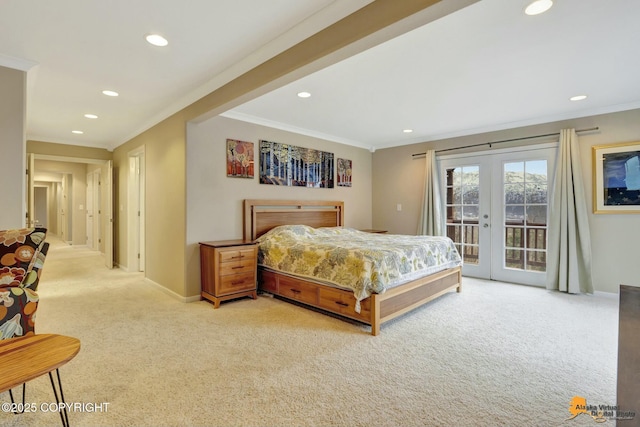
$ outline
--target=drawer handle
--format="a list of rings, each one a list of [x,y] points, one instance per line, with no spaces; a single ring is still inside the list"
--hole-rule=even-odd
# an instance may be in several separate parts
[[[231,285],[237,285],[242,284],[245,282],[242,280],[237,280],[239,281],[235,281],[231,282]]]
[[[290,291],[294,293],[300,293],[301,291],[297,289],[291,288],[290,287]]]
[[[245,257],[242,255],[238,255],[240,256],[234,256],[229,259],[240,259]]]
[[[241,269],[245,267],[242,266],[236,266],[232,267],[232,269]]]
[[[349,305],[350,304],[339,301],[335,301],[336,304],[343,307],[348,307]]]

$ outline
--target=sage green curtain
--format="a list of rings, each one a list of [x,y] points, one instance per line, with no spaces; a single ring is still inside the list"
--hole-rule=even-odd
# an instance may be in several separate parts
[[[547,289],[556,290],[569,293],[593,293],[591,266],[591,244],[587,210],[581,166],[578,137],[574,129],[562,129],[560,136],[560,141],[555,173],[551,191],[548,246],[547,255]]]
[[[434,150],[427,150],[425,157],[425,181],[422,202],[421,213],[418,228],[418,235],[429,235],[438,236],[443,235],[442,210],[438,174],[438,169],[436,159],[436,154]]]

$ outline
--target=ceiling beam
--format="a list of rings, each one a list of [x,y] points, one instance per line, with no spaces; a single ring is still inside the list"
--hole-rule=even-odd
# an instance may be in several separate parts
[[[183,111],[185,120],[199,122],[220,114],[230,109],[275,89],[356,54],[399,35],[419,27],[474,3],[479,0],[376,0],[252,69],[227,83],[187,107]]]

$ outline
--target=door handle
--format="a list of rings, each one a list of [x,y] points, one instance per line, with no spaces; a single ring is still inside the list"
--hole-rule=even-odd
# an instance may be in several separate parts
[[[488,228],[489,226],[489,224],[488,223],[484,223],[483,226],[484,228]]]

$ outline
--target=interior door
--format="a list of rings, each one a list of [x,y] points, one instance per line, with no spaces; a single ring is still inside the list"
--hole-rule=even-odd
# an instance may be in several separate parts
[[[449,156],[439,160],[447,234],[455,242],[463,261],[463,275],[467,276],[525,284],[544,286],[546,275],[548,192],[555,160],[556,146],[544,146],[513,151],[498,150],[482,155]]]
[[[101,169],[96,169],[93,174],[93,181],[94,195],[93,200],[94,222],[93,235],[94,233],[94,249],[101,251],[103,250],[103,245],[102,228],[104,222],[102,218],[102,200],[103,196],[101,187],[102,179]]]
[[[95,214],[94,209],[94,184],[93,180],[94,176],[92,172],[87,174],[86,204],[86,244],[90,249],[94,249],[94,218]]]
[[[108,268],[113,268],[113,170],[112,161],[110,160],[106,162],[107,175],[106,178],[106,193],[103,217],[105,221],[105,263]]]
[[[146,257],[145,250],[145,160],[144,146],[130,153],[129,154],[128,203],[128,261],[129,271],[137,271],[141,272],[145,271],[145,261]]]
[[[28,153],[27,156],[28,167],[27,170],[27,202],[26,227],[33,227],[35,224],[35,207],[34,184],[35,158],[33,153]]]

